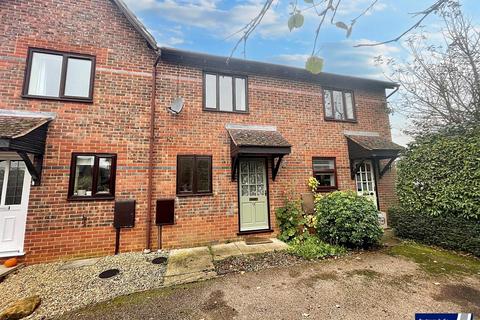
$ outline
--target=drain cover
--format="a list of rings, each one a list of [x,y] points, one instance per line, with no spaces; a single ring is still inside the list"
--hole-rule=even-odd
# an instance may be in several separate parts
[[[108,269],[110,270],[103,271],[103,272],[99,274],[99,278],[106,279],[106,278],[110,278],[119,274],[119,269]]]
[[[166,257],[158,257],[152,260],[153,265],[154,264],[161,264],[166,263],[167,259]]]

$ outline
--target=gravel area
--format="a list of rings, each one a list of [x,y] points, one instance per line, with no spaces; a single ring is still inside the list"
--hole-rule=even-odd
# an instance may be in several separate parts
[[[230,257],[219,261],[214,261],[215,271],[220,275],[237,272],[247,272],[256,271],[268,268],[279,267],[286,267],[305,262],[306,260],[283,251],[276,251],[267,253],[251,255]]]
[[[47,319],[78,308],[110,299],[120,295],[161,287],[167,263],[161,264],[152,264],[151,262],[154,258],[162,256],[167,257],[168,252],[155,253],[150,254],[134,253],[126,253],[115,256],[103,257],[93,265],[64,270],[60,268],[66,263],[60,262],[28,266],[9,276],[0,284],[0,311],[16,300],[38,294],[42,300],[40,307],[30,316],[25,319]],[[100,272],[117,267],[121,271],[117,276],[107,279],[100,279],[98,276]]]

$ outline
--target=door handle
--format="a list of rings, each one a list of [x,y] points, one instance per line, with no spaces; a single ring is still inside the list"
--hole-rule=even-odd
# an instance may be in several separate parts
[[[252,197],[248,199],[250,200],[248,201],[258,201],[258,197]]]

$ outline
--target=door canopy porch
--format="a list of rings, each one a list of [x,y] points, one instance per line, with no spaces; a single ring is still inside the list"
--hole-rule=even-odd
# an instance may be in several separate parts
[[[351,176],[353,180],[362,164],[367,160],[371,160],[378,173],[379,179],[383,176],[391,166],[393,162],[399,155],[399,154],[404,148],[401,146],[384,137],[377,135],[346,135],[350,160]],[[380,160],[388,160],[384,167],[380,168]]]
[[[4,110],[0,110],[0,152],[16,153],[24,162],[32,178],[35,186],[40,184],[43,158],[45,151],[46,139],[49,122],[53,120],[54,116],[50,114],[25,112]]]
[[[291,144],[272,126],[256,126],[234,125],[227,125],[226,128],[231,140],[231,156],[232,160],[231,177],[233,182],[236,178],[239,164],[239,158],[244,157],[265,157],[271,159],[272,167],[272,180],[275,180],[279,170],[281,162],[284,156],[291,153]]]

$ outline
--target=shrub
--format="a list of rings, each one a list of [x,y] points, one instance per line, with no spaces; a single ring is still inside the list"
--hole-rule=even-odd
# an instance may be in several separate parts
[[[355,192],[349,191],[337,191],[316,199],[315,208],[317,216],[317,233],[320,239],[332,244],[350,247],[368,247],[377,244],[382,236],[383,231],[378,222],[378,211],[372,201],[364,197],[358,196]]]
[[[480,257],[480,224],[478,220],[459,217],[451,213],[448,213],[436,216],[431,216],[424,213],[417,213],[411,209],[391,208],[388,213],[389,223],[396,235],[403,238],[415,240],[426,244],[435,245],[448,249],[459,250],[469,252]]]
[[[308,260],[324,258],[332,256],[336,256],[341,255],[347,253],[345,248],[328,244],[322,241],[316,236],[312,235],[307,235],[303,239],[297,238],[290,242],[289,252],[296,255]]]
[[[397,192],[400,204],[409,211],[431,216],[447,215],[475,219],[480,219],[480,126],[469,129],[450,129],[437,133],[417,137],[415,142],[410,144],[397,166],[398,177],[397,184]]]
[[[276,216],[280,231],[279,239],[283,241],[287,242],[291,240],[300,234],[300,226],[303,216],[303,212],[301,206],[301,200],[295,200],[287,199],[284,207],[281,207],[276,210]]]

